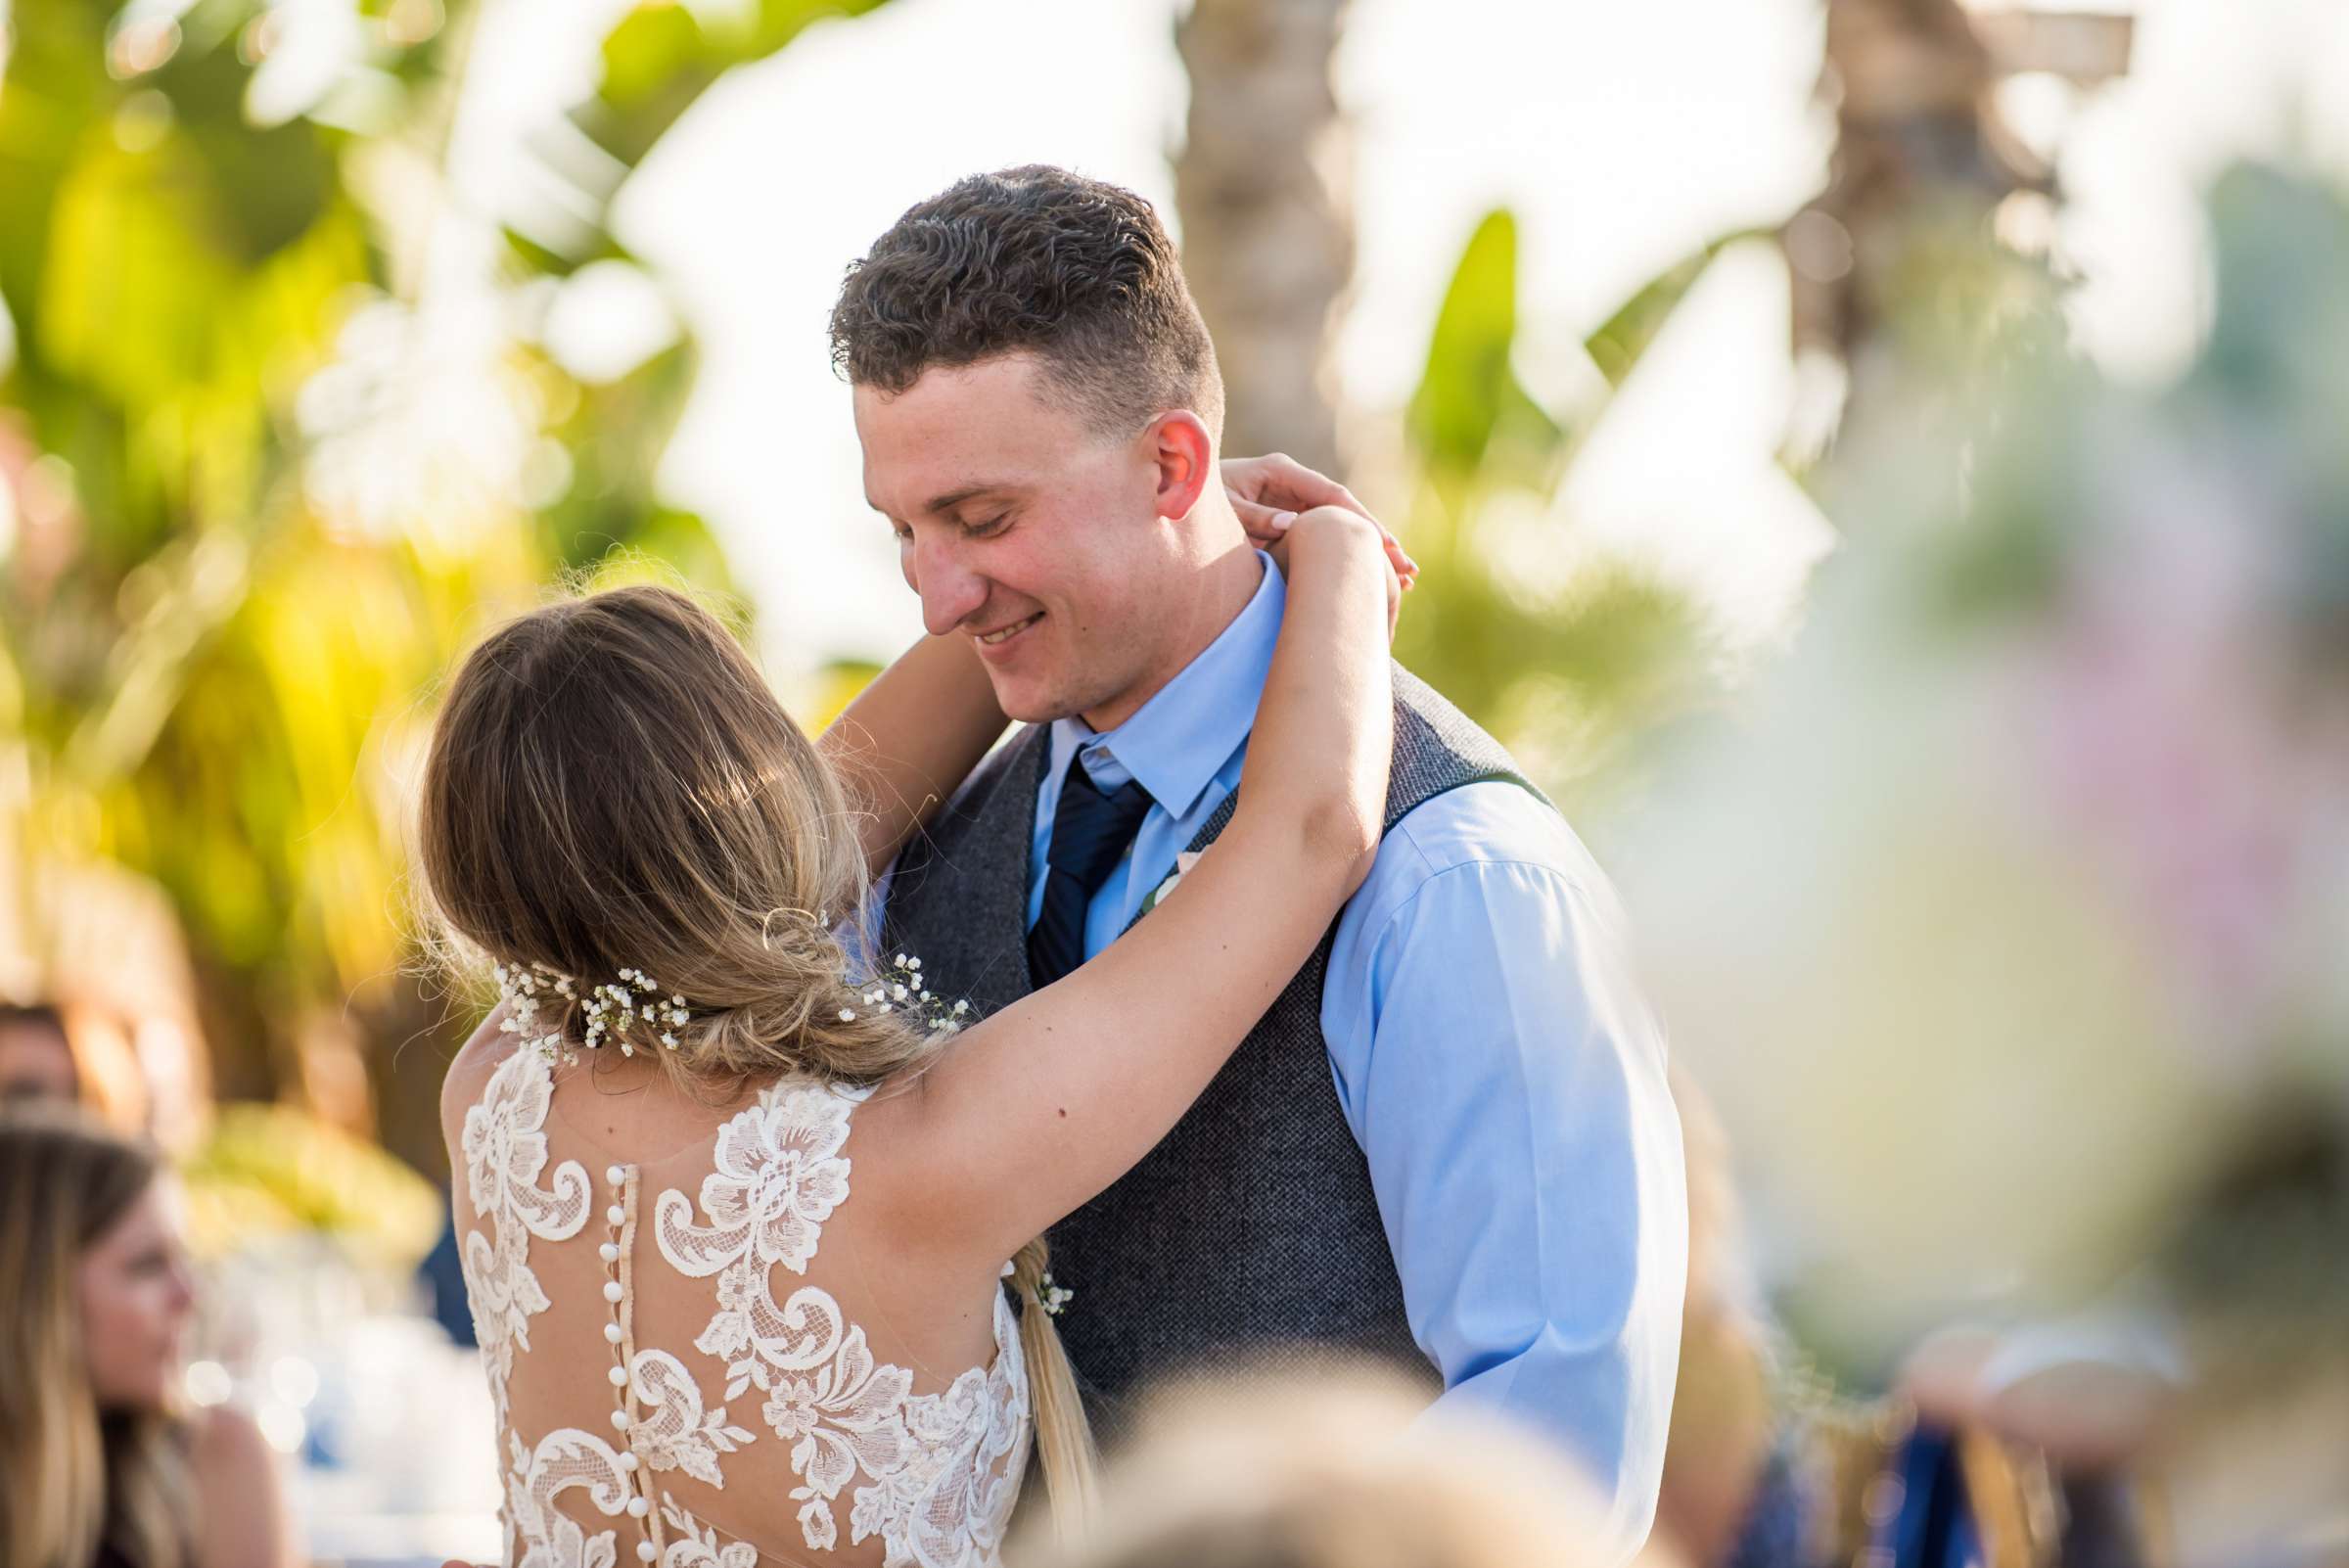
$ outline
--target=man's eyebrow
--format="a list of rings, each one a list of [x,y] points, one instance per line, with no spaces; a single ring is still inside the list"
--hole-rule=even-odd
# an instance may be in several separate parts
[[[947,512],[967,501],[983,495],[1012,489],[1012,485],[1005,482],[988,482],[963,485],[929,498],[924,508],[927,513],[936,514]]]

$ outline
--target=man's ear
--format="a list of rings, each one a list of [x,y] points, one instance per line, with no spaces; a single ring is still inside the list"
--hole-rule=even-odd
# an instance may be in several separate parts
[[[1214,443],[1199,416],[1187,410],[1174,410],[1161,416],[1143,433],[1156,472],[1156,514],[1170,520],[1186,517],[1198,503],[1214,474]]]

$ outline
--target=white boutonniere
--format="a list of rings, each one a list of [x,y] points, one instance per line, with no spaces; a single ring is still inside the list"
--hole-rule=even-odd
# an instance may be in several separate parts
[[[1150,894],[1139,914],[1147,915],[1174,889],[1184,875],[1196,865],[1204,853],[1184,851],[1177,853],[1174,870]]]

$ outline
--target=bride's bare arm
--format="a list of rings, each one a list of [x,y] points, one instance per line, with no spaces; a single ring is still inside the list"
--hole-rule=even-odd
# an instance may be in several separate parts
[[[981,662],[965,636],[952,634],[923,638],[883,671],[817,739],[817,746],[835,767],[859,812],[859,834],[871,871],[878,876],[917,829],[984,757],[1007,724]]]
[[[1393,722],[1387,618],[1392,579],[1378,528],[1352,514],[1326,508],[1306,514],[1290,529],[1288,604],[1230,823],[1218,842],[1147,918],[1087,964],[971,1030],[922,1080],[905,1114],[920,1119],[913,1199],[942,1243],[998,1260],[1107,1186],[1163,1137],[1304,963],[1375,856],[1385,801]]]

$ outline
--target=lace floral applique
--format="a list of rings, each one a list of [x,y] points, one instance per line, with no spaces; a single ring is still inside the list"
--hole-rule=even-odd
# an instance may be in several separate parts
[[[807,1286],[795,1294],[783,1310],[785,1323],[806,1329],[796,1343],[785,1342],[774,1361],[782,1375],[761,1412],[780,1439],[794,1443],[790,1461],[804,1482],[790,1496],[804,1504],[799,1515],[807,1545],[828,1549],[838,1544],[832,1501],[861,1467],[877,1477],[898,1468],[907,1451],[904,1411],[912,1377],[906,1369],[875,1363],[860,1326],[844,1329],[838,1305],[823,1291]]]
[[[500,1426],[506,1423],[508,1382],[517,1349],[529,1350],[529,1320],[551,1305],[528,1263],[530,1237],[560,1241],[578,1233],[589,1213],[592,1192],[586,1171],[577,1161],[566,1161],[553,1170],[551,1190],[536,1184],[550,1158],[543,1126],[551,1100],[552,1069],[534,1051],[516,1051],[495,1072],[481,1101],[467,1111],[462,1139],[469,1200],[478,1218],[488,1222],[489,1235],[472,1229],[465,1238],[462,1266]]]
[[[819,1240],[821,1223],[847,1196],[850,1162],[839,1154],[848,1137],[852,1101],[827,1087],[800,1084],[772,1085],[718,1132],[712,1173],[700,1188],[701,1208],[712,1222],[699,1225],[683,1193],[668,1189],[658,1201],[656,1234],[663,1256],[688,1277],[717,1276],[717,1309],[695,1347],[726,1363],[729,1401],[754,1388],[767,1396],[760,1413],[780,1440],[792,1444],[791,1462],[803,1484],[792,1493],[806,1545],[829,1550],[839,1539],[832,1501],[860,1468],[878,1474],[898,1465],[905,1444],[903,1407],[912,1384],[910,1371],[876,1364],[861,1328],[849,1325],[834,1297],[817,1287],[804,1286],[778,1307],[770,1290],[771,1266],[804,1273]]]
[[[848,1195],[850,1162],[839,1155],[849,1135],[852,1101],[826,1087],[800,1084],[772,1085],[761,1092],[757,1105],[732,1117],[716,1137],[713,1172],[700,1185],[701,1207],[711,1220],[708,1228],[695,1224],[687,1199],[673,1189],[663,1194],[658,1205],[661,1247],[673,1266],[690,1276],[701,1277],[755,1259],[760,1270],[776,1262],[801,1274],[815,1252],[821,1223]]]
[[[595,1436],[571,1428],[551,1433],[532,1450],[526,1450],[519,1436],[508,1433],[511,1464],[506,1494],[507,1560],[518,1568],[613,1568],[617,1561],[616,1532],[608,1529],[594,1534],[555,1506],[555,1499],[564,1491],[584,1487],[590,1501],[603,1515],[617,1517],[625,1510],[628,1493],[620,1455]]]
[[[663,1518],[677,1535],[663,1553],[661,1568],[758,1568],[759,1554],[755,1546],[739,1542],[720,1545],[718,1535],[673,1501],[665,1499],[662,1507]]]
[[[728,1422],[723,1405],[705,1413],[699,1388],[682,1363],[665,1351],[639,1350],[630,1365],[631,1392],[649,1411],[632,1422],[627,1435],[631,1449],[655,1472],[678,1470],[718,1490],[724,1486],[717,1455],[731,1453],[754,1439],[754,1433]]]
[[[905,1461],[856,1492],[851,1521],[852,1540],[860,1542],[877,1533],[885,1540],[889,1565],[917,1564],[921,1568],[973,1568],[994,1562],[1016,1498],[1030,1432],[1028,1383],[1008,1299],[997,1297],[994,1317],[997,1354],[990,1367],[967,1369],[943,1393],[910,1397],[905,1407]]]

